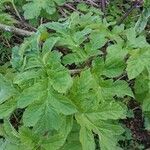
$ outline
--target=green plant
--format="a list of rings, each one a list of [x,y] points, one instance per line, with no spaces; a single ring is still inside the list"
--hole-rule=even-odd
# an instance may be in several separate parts
[[[147,24],[149,20],[148,20],[150,16],[150,2],[147,0],[145,0],[144,3],[144,7],[143,11],[138,20],[135,26],[137,32],[140,33],[143,31]]]
[[[24,109],[23,117],[20,122],[24,126],[19,129],[19,132],[12,136],[16,136],[16,141],[8,141],[9,145],[5,142],[8,147],[12,144],[18,148],[17,141],[22,148],[35,149],[39,148],[44,149],[49,149],[50,144],[55,150],[61,148],[65,142],[68,135],[70,134],[73,122],[80,125],[80,136],[79,138],[83,149],[94,149],[95,145],[93,133],[99,135],[100,145],[101,149],[116,149],[118,138],[116,137],[124,132],[123,128],[117,123],[117,119],[122,119],[126,117],[126,107],[118,98],[122,98],[127,95],[133,97],[133,94],[126,81],[120,80],[113,81],[113,78],[117,77],[124,73],[126,65],[124,58],[129,52],[136,51],[139,52],[139,49],[150,45],[143,43],[143,46],[139,45],[134,45],[137,39],[133,36],[131,41],[128,36],[128,31],[124,30],[123,26],[117,26],[111,31],[107,28],[111,25],[107,23],[102,23],[101,19],[95,16],[94,18],[89,14],[81,16],[75,13],[70,18],[63,22],[54,22],[46,24],[39,28],[39,33],[34,35],[28,39],[19,47],[14,47],[11,62],[14,69],[16,69],[9,81],[8,79],[10,75],[1,75],[1,110],[1,119],[9,117],[17,109]],[[135,55],[131,55],[127,63],[127,72],[132,79],[142,72],[136,72],[136,63],[130,72],[131,67],[130,63]],[[68,70],[66,65],[75,63],[80,70],[80,76],[71,76],[72,70]],[[56,31],[52,34],[49,34],[41,46],[41,37],[46,31],[46,27]],[[109,40],[113,41],[113,44],[109,44],[105,60],[103,59],[106,52],[99,51]],[[63,57],[62,53],[57,51],[57,47],[63,47],[70,53],[64,56]],[[127,43],[122,39],[121,34],[127,35]],[[22,134],[31,140],[23,141]],[[51,143],[51,140],[56,140],[56,143]],[[86,63],[90,59],[92,64]],[[112,97],[117,96],[117,101]],[[61,135],[59,139],[57,139],[57,135]],[[7,139],[6,134],[3,136]],[[67,125],[63,125],[65,121]],[[15,130],[12,126],[11,130]],[[27,128],[32,126],[32,129]],[[107,76],[109,79],[105,79]]]
[[[129,111],[126,105],[126,99],[136,99],[142,106],[144,114],[147,118],[146,123],[148,130],[150,109],[149,105],[150,87],[149,76],[150,78],[150,51],[149,53],[150,45],[143,34],[139,34],[136,27],[127,28],[126,25],[116,25],[113,19],[110,23],[110,19],[106,19],[96,9],[87,5],[81,4],[76,7],[86,14],[74,12],[68,17],[62,18],[57,21],[42,23],[38,28],[36,33],[34,33],[29,37],[24,39],[24,42],[15,46],[12,50],[11,58],[7,63],[0,66],[0,137],[0,149],[5,150],[93,150],[97,149],[106,150],[117,150],[121,149],[122,144],[119,143],[125,134],[125,140],[133,140],[120,121],[127,118]],[[65,4],[64,0],[42,1],[31,0],[23,6],[25,19],[36,19],[45,11],[50,15],[56,13],[56,6]],[[89,12],[86,11],[90,8]]]
[[[50,15],[53,15],[56,11],[56,6],[61,6],[66,2],[68,1],[65,0],[28,0],[28,4],[27,2],[23,7],[24,13],[25,18],[28,19],[33,19],[39,17],[42,11],[44,11]]]

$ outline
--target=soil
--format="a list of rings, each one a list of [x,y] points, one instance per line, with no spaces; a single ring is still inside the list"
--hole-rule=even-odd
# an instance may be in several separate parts
[[[139,104],[136,101],[132,100],[128,103],[128,105],[129,109],[133,110],[134,116],[134,118],[128,118],[123,121],[123,122],[126,126],[126,127],[130,129],[132,134],[133,139],[140,144],[143,144],[145,148],[145,149],[150,148],[150,132],[144,129],[144,119],[142,113],[142,109],[141,109]]]

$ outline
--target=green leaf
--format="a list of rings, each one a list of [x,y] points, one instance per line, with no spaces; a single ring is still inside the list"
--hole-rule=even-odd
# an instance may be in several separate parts
[[[106,43],[107,41],[107,37],[106,39],[107,35],[107,32],[92,32],[90,35],[90,42],[91,46],[90,44],[91,48],[91,49],[96,50],[103,47]]]
[[[41,71],[31,70],[26,71],[21,73],[18,73],[15,77],[13,81],[14,83],[19,85],[25,83],[23,82],[27,82],[27,81],[32,79],[39,78],[41,74]]]
[[[118,97],[123,97],[127,95],[134,98],[134,95],[131,89],[126,81],[122,80],[117,80],[119,81],[115,81],[112,88],[112,90],[113,88],[112,93],[114,92]],[[111,93],[111,90],[110,91]]]
[[[70,115],[75,113],[77,111],[75,107],[67,97],[59,93],[58,93],[52,89],[47,89],[46,85],[46,82],[48,81],[43,81],[34,85],[30,88],[25,90],[20,96],[20,99],[18,99],[20,107],[21,106],[25,106],[29,105],[25,111],[23,117],[23,121],[26,126],[33,126],[37,124],[37,122],[43,119],[46,121],[46,117],[54,122],[59,120],[60,118],[58,114]],[[53,124],[53,123],[50,126],[55,128]],[[33,118],[34,115],[34,120]],[[56,116],[56,121],[55,119]],[[47,93],[46,91],[47,90]],[[28,91],[30,92],[27,92]],[[39,91],[41,92],[38,92]],[[51,114],[48,114],[49,113]],[[57,129],[57,126],[56,127]]]
[[[4,119],[4,124],[3,124],[5,132],[4,138],[5,137],[8,141],[9,139],[9,142],[13,143],[18,144],[19,141],[18,140],[19,136],[17,131],[16,130],[12,125],[8,119]]]
[[[22,147],[19,147],[19,146],[8,141],[6,141],[0,146],[1,150],[18,150]],[[24,150],[26,149],[21,149]]]
[[[99,75],[105,75],[105,76],[110,78],[117,77],[122,74],[125,68],[125,64],[122,60],[121,58],[117,59],[116,60],[114,55],[113,59],[106,59],[105,63],[104,60],[103,60],[100,58],[95,59],[93,62],[93,69],[99,73]]]
[[[84,25],[85,26],[80,25],[83,20],[85,21],[85,18],[88,19],[91,17],[90,14],[89,14],[83,18],[78,15],[80,14],[73,13],[70,18],[65,21],[61,22],[54,22],[46,24],[45,26],[48,28],[56,31],[55,36],[60,37],[58,42],[60,46],[63,46],[70,50],[69,51],[69,53],[63,57],[63,62],[65,65],[69,64],[73,64],[73,63],[77,64],[82,63],[90,58],[98,55],[102,53],[98,50],[103,46],[104,46],[107,41],[107,38],[106,38],[109,31],[106,29],[105,29],[102,31],[96,31],[92,30],[92,27]],[[99,26],[103,26],[101,22],[99,22]],[[73,22],[72,20],[73,18]]]
[[[75,107],[71,101],[66,97],[62,95],[55,93],[51,93],[51,95],[49,95],[49,99],[51,99],[50,103],[58,112],[63,114],[66,115],[70,115],[76,113],[74,112],[78,112],[77,111]]]
[[[28,0],[30,1],[23,6],[24,14],[25,19],[33,19],[39,17],[42,13],[43,9],[47,14],[52,15],[56,12],[56,10],[57,6],[61,6],[67,1],[63,0],[46,0],[42,1],[38,0]]]
[[[110,78],[116,77],[122,74],[125,68],[125,64],[124,59],[127,54],[127,50],[123,48],[122,49],[122,45],[117,44],[113,45],[112,45],[107,48],[107,53],[105,62],[102,58],[97,57],[93,62],[93,69],[100,75],[104,75]]]
[[[142,74],[138,76],[135,81],[135,87],[134,85],[135,95],[136,99],[140,102],[143,103],[143,101],[146,97],[150,90],[149,85],[150,82],[149,75],[147,72],[142,72],[144,73],[140,73]]]
[[[61,93],[65,93],[72,85],[73,82],[68,70],[60,64],[58,63],[53,63],[53,64],[51,68],[52,69],[48,69],[47,72],[49,80],[49,82],[53,87],[55,90]]]
[[[41,18],[41,26],[37,29],[37,33],[28,38],[18,47],[13,48],[12,53],[11,66],[9,62],[6,65],[2,66],[0,72],[4,75],[0,75],[0,119],[2,119],[1,137],[5,139],[0,141],[0,149],[9,150],[68,150],[93,150],[97,149],[106,150],[117,150],[121,149],[118,142],[124,137],[124,130],[120,123],[120,119],[124,119],[129,116],[127,108],[124,103],[131,99],[136,99],[140,101],[144,115],[149,119],[150,113],[150,104],[149,106],[150,88],[149,78],[150,72],[150,64],[149,45],[145,35],[137,35],[135,28],[129,28],[125,25],[117,26],[112,22],[106,21],[97,10],[87,5],[87,8],[81,8],[83,13],[90,12],[86,14],[73,13],[68,17],[61,18],[56,22],[52,22],[62,12],[61,7],[67,1],[63,0],[47,0],[43,1],[39,0],[22,0],[15,3],[19,12],[22,5],[24,11],[25,19],[35,19],[28,22],[37,27]],[[5,36],[2,46],[10,43]],[[129,82],[126,73],[130,79],[135,79],[134,85]],[[72,69],[79,69],[79,72],[73,73]],[[17,125],[14,121],[14,113],[17,118]],[[62,9],[68,15],[68,9]],[[59,13],[56,11],[59,6]],[[43,24],[49,20],[50,22]]]
[[[144,8],[144,9],[137,22],[136,21],[135,30],[139,33],[141,33],[145,28],[147,24],[148,20],[148,19],[150,16],[150,8],[148,7],[146,8]]]
[[[84,42],[87,38],[86,36],[91,33],[91,29],[86,28],[81,31],[76,32],[73,36],[73,39],[76,44],[79,45]]]
[[[127,69],[128,76],[130,80],[135,78],[139,75],[144,71],[144,69],[148,68],[150,60],[150,56],[149,49],[147,48],[143,49],[138,50],[138,49],[134,51],[133,52],[127,62],[127,66],[126,71]]]
[[[103,150],[108,149],[108,150],[112,148],[114,149],[112,150],[118,149],[118,148],[117,144],[119,135],[121,135],[124,131],[122,127],[120,125],[113,123],[110,121],[107,122],[99,120],[95,121],[96,120],[92,120],[92,118],[89,119],[86,115],[82,114],[80,114],[76,115],[76,117],[77,121],[80,125],[82,129],[83,126],[89,130],[93,131],[94,133],[99,135],[100,145]],[[90,137],[91,139],[91,136]]]
[[[63,24],[59,22],[51,22],[44,25],[49,29],[54,30],[59,33],[64,34],[67,32],[66,27],[67,29],[67,25],[65,24]],[[60,35],[60,37],[61,37],[61,36]]]
[[[40,132],[44,133],[45,130],[46,132],[51,130],[53,129],[57,130],[59,129],[61,124],[61,119],[62,121],[61,117],[54,109],[47,106],[46,108],[45,106],[44,112],[43,110],[42,116],[40,116],[39,120],[35,126],[35,130],[39,133],[42,133]]]
[[[122,45],[116,44],[117,45],[112,45],[107,48],[107,52],[106,59],[104,67],[104,71],[103,75],[106,75],[108,77],[116,77],[122,74],[125,68],[125,64],[124,59],[127,54],[127,50],[123,48],[122,49]]]
[[[44,42],[43,46],[42,53],[50,52],[58,40],[60,38],[56,38],[52,37],[50,38],[49,38]]]
[[[110,134],[106,133],[102,133],[99,135],[101,139],[100,142],[100,144],[101,150],[111,150],[109,149],[114,150],[123,150],[118,146],[117,145],[118,139],[114,136]]]
[[[128,44],[132,45],[131,46],[135,45],[136,41],[136,32],[134,28],[130,28],[126,30],[126,34],[128,42]],[[131,33],[132,33],[132,34],[131,35]]]
[[[0,105],[0,119],[2,119],[6,117],[10,117],[9,116],[16,108],[16,101],[12,100],[14,99],[9,99],[11,100],[7,101],[4,103]]]
[[[21,143],[24,147],[26,147],[27,150],[33,149],[34,150],[40,145],[38,145],[40,141],[40,140],[37,134],[33,133],[33,131],[28,128],[24,127],[21,127],[19,130],[19,135]]]
[[[98,89],[97,85],[98,86],[91,73],[90,70],[86,70],[82,72],[81,73],[80,77],[76,77],[76,80],[75,78],[73,86],[70,91],[69,98],[73,101],[80,111],[84,111],[84,112],[95,109],[95,106],[97,109],[97,106],[100,100],[99,97],[99,91],[96,89]]]
[[[55,0],[53,1],[59,5],[63,5],[66,1],[67,0]],[[73,0],[68,0],[71,2]]]
[[[17,104],[19,108],[24,108],[33,103],[33,102],[37,102],[42,98],[45,93],[43,90],[45,89],[45,85],[43,84],[41,83],[43,82],[39,82],[37,83],[36,83],[32,86],[24,90],[17,98]]]
[[[93,131],[88,130],[85,126],[81,126],[80,135],[80,141],[82,145],[82,149],[85,150],[95,150],[95,142],[93,136],[94,136],[92,132]]]
[[[113,124],[110,122],[105,121],[107,122],[98,121],[100,122],[96,122],[98,128],[100,132],[98,133],[99,135],[99,140],[100,146],[102,150],[108,150],[110,149],[117,150],[115,149],[120,150],[122,149],[120,148],[118,143],[119,139],[119,137],[123,132],[124,134],[124,130],[118,123],[114,124],[116,123]]]
[[[42,53],[50,52],[58,40],[60,38],[51,37],[49,38],[44,42],[42,50]]]
[[[138,60],[138,58],[134,57],[130,57],[130,59],[126,62],[128,63],[127,67],[126,71],[127,69],[128,76],[130,80],[136,78],[139,74],[140,76],[140,72],[141,74],[144,69],[143,61],[142,60]]]
[[[67,143],[63,146],[61,150],[71,150],[69,149],[74,150],[82,150],[82,148],[79,142],[74,141],[70,143]]]
[[[107,133],[108,135],[112,134],[110,135],[115,135],[116,136],[122,134],[124,131],[123,127],[117,122],[112,121],[114,122],[109,121],[111,120],[103,121],[99,120],[94,122],[94,120],[92,120],[98,128],[101,134],[102,133]]]
[[[89,112],[94,110],[98,108],[99,103],[102,102],[110,100],[112,101],[114,96],[121,97],[123,97],[127,95],[133,97],[135,97],[134,96],[131,90],[128,85],[125,81],[118,81],[114,82],[111,80],[104,80],[100,77],[95,74],[90,72],[90,70],[86,70],[82,72],[81,71],[80,77],[76,77],[74,81],[74,83],[71,89],[69,94],[69,98],[75,103],[79,110],[85,112]]]
[[[142,110],[145,112],[150,112],[150,93],[147,93],[146,96],[143,101]]]
[[[145,128],[146,130],[150,130],[150,120],[149,116],[147,117],[145,117],[144,122]]]
[[[113,101],[111,102],[104,102],[100,103],[98,109],[96,111],[92,112],[86,113],[87,117],[92,120],[107,120],[111,119],[116,120],[120,118],[122,118],[122,119],[126,117],[126,108],[119,104],[119,103]]]
[[[53,0],[52,1],[50,0],[41,1],[39,0],[30,0],[30,2],[29,2],[23,6],[24,14],[25,19],[30,19],[37,18],[41,13],[42,9],[46,11],[47,13],[51,15],[52,14],[56,11],[55,6],[55,4]]]
[[[16,21],[12,16],[7,13],[0,13],[0,23],[2,23],[8,25],[14,25],[12,24],[16,23]]]
[[[23,121],[25,126],[30,126],[28,127],[33,126],[39,121],[39,119],[43,117],[42,115],[44,111],[44,107],[41,103],[39,104],[34,104],[28,107],[25,111],[23,117]]]
[[[73,122],[72,123],[73,119],[72,121],[73,118],[69,116],[69,117],[66,118],[62,123],[59,133],[54,135],[55,136],[50,136],[47,140],[43,139],[42,144],[42,148],[43,146],[46,150],[50,150],[49,149],[50,146],[52,150],[56,150],[61,148],[64,144],[66,141],[66,139],[72,128]]]
[[[79,133],[80,129],[79,131],[80,128],[78,124],[77,124],[75,120],[74,120],[72,129],[70,133],[67,138],[66,142],[65,143],[61,149],[64,150],[71,150],[69,149],[74,150],[78,150],[76,149],[81,150],[82,150],[82,149],[79,139]]]
[[[0,73],[0,104],[1,104],[12,97],[16,94],[16,92],[14,88],[10,82],[2,75]]]
[[[130,50],[132,48],[130,47],[135,48],[144,48],[148,46],[148,44],[145,37],[141,35],[139,36],[137,36],[137,34],[135,30],[135,28],[130,28],[126,30],[127,42],[127,48],[128,46]]]
[[[64,137],[66,136],[61,135],[58,135],[54,136],[48,139],[50,140],[46,141],[48,143],[43,143],[42,146],[45,150],[49,150],[49,147],[51,147],[51,150],[59,150],[60,147],[61,149],[61,147],[64,143],[66,138]]]

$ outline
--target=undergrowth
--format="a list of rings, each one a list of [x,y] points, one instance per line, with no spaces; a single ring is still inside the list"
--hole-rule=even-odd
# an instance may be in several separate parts
[[[144,130],[149,136],[150,124],[150,60],[149,27],[150,5],[149,0],[138,3],[130,1],[118,1],[110,2],[105,8],[99,9],[100,4],[96,1],[83,1],[83,2],[64,0],[23,0],[19,1],[15,0],[0,0],[0,27],[1,29],[0,43],[0,112],[0,150],[7,150],[95,150],[145,149],[149,147],[141,143],[133,138],[132,131],[125,123],[127,120],[135,117],[134,110],[139,109],[144,119]],[[27,31],[32,34],[28,37],[24,37],[16,34]],[[133,100],[136,105],[133,111],[129,105]],[[1,28],[4,24],[7,28]],[[134,6],[133,12],[130,10]],[[18,31],[19,27],[23,29]]]

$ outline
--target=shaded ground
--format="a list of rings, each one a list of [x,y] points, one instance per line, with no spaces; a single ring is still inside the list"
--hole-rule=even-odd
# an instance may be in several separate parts
[[[136,101],[132,100],[131,100],[128,105],[129,109],[133,110],[134,116],[134,118],[128,118],[122,122],[126,125],[126,127],[130,129],[132,134],[133,140],[137,141],[139,144],[143,144],[145,148],[150,148],[150,132],[148,132],[148,131],[143,128],[145,128],[144,125],[144,120],[143,116],[142,111],[139,105]]]

